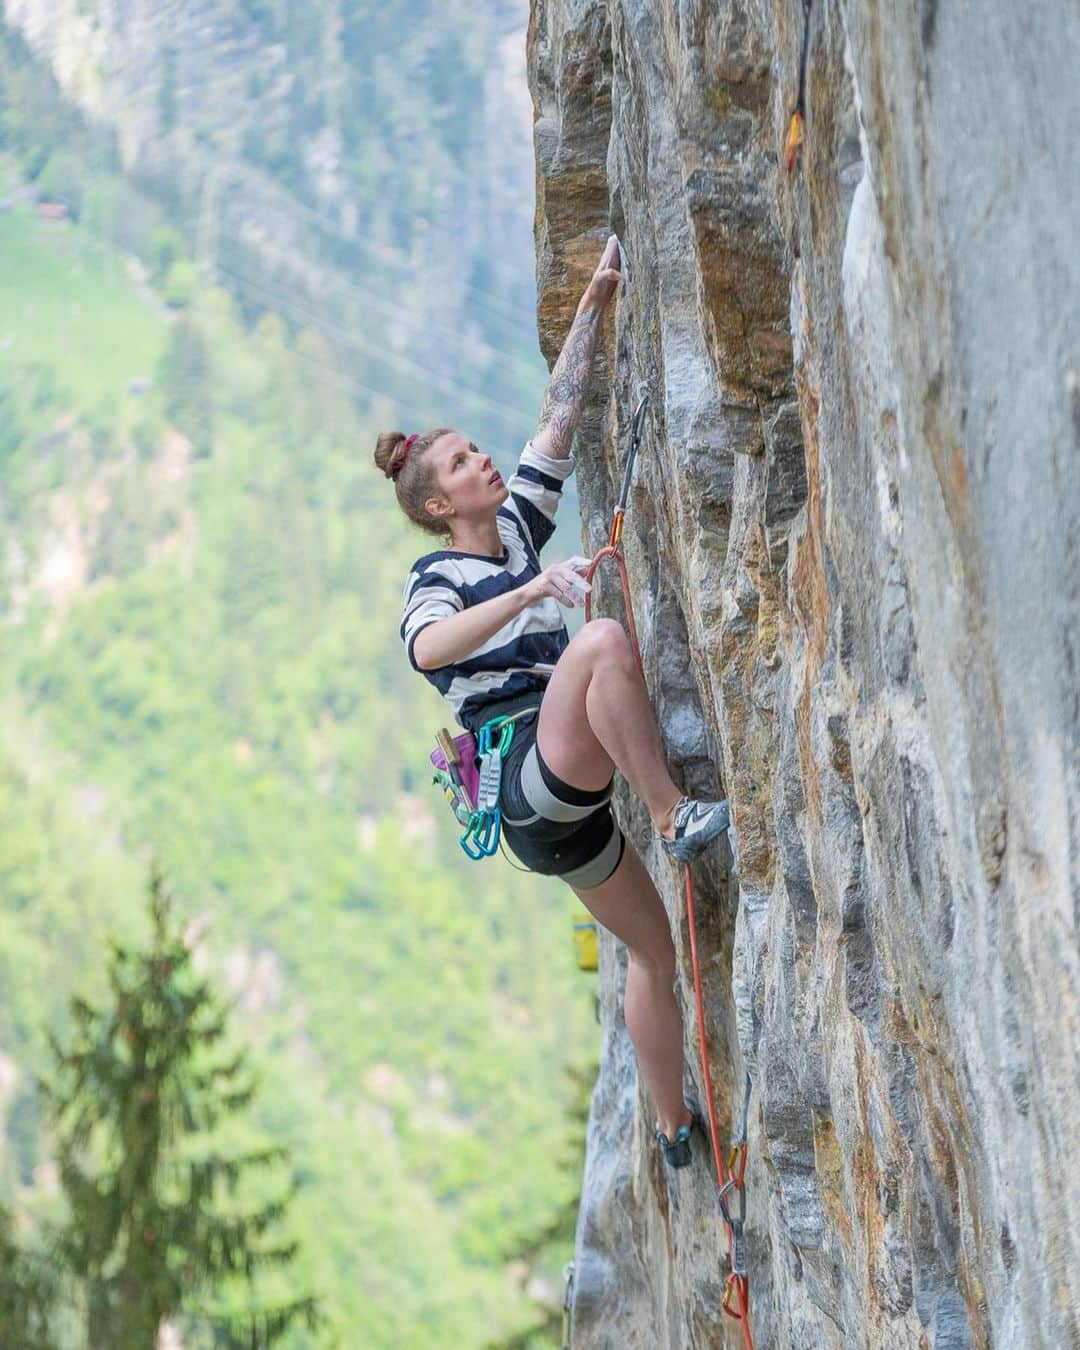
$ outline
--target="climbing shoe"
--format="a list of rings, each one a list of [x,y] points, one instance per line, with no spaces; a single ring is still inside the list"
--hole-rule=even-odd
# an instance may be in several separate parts
[[[677,1132],[674,1140],[669,1140],[661,1130],[655,1129],[655,1139],[663,1154],[666,1163],[673,1168],[681,1168],[689,1165],[692,1160],[690,1145],[690,1136],[695,1127],[704,1131],[704,1122],[695,1104],[689,1101],[685,1104],[690,1109],[692,1118],[689,1124],[681,1126]]]
[[[663,848],[678,861],[686,863],[696,859],[713,840],[730,826],[730,813],[727,801],[713,802],[701,802],[684,797],[677,804],[674,815],[674,836],[671,840],[662,839]]]

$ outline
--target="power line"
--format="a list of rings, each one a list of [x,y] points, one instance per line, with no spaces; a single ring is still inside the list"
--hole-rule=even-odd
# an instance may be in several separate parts
[[[293,357],[312,367],[323,371],[336,383],[343,388],[352,392],[362,391],[370,396],[390,403],[401,409],[406,421],[410,421],[417,415],[418,409],[417,405],[410,406],[396,396],[374,387],[347,374],[339,368],[308,353],[294,348],[291,353]],[[429,410],[428,421],[435,421]]]
[[[483,298],[477,302],[480,308],[486,309],[496,317],[513,326],[526,323],[531,327],[535,320],[535,313],[506,305],[501,297],[473,283],[462,281],[461,286],[464,293]],[[338,223],[331,218],[304,203],[290,200],[289,206],[315,219],[328,232],[343,240],[350,246],[366,253],[369,259],[375,257],[369,245],[349,236]],[[406,259],[401,257],[386,244],[376,258],[380,265],[397,267],[403,274],[413,274],[413,265]]]
[[[273,188],[271,206],[305,216],[318,223],[319,227],[356,249],[364,252],[369,259],[375,258],[382,267],[391,266],[404,273],[412,272],[412,264],[388,245],[381,246],[377,255],[371,245],[347,233],[335,218],[294,197],[267,171],[252,160],[240,159],[227,166],[215,161],[209,171],[218,173],[231,171],[265,179]],[[482,307],[505,322],[515,325],[525,323],[531,326],[535,320],[535,313],[507,302],[505,297],[471,282],[461,281],[461,285],[466,292],[480,298]],[[214,88],[239,83],[235,75],[206,76],[202,82],[204,87]],[[393,46],[373,54],[375,58],[388,55],[416,37],[416,33],[409,33]],[[350,83],[373,82],[375,77],[370,75],[350,76]],[[276,199],[276,194],[282,194],[281,200]]]
[[[403,276],[415,274],[414,265],[390,245],[375,246],[347,232],[337,219],[291,195],[269,172],[250,159],[240,159],[224,162],[224,156],[211,156],[207,172],[216,177],[234,174],[262,184],[264,199],[269,208],[313,221],[320,228],[383,269],[394,268]],[[508,302],[505,296],[463,279],[457,283],[465,294],[475,297],[478,308],[517,331],[524,327],[532,331],[535,325],[535,309]],[[387,56],[414,40],[420,49],[420,59],[424,59],[432,48],[424,46],[424,34],[410,31],[389,47],[370,53],[375,60]],[[203,76],[202,86],[209,89],[240,85],[238,74],[222,72]],[[213,222],[200,221],[197,217],[184,223],[213,231]],[[374,81],[375,76],[349,74],[351,84]],[[390,154],[401,154],[401,148],[390,144]],[[469,178],[477,178],[474,170]]]
[[[374,306],[392,322],[400,317],[400,304],[351,281],[334,276],[333,283],[335,291],[343,291],[366,305]],[[193,217],[182,223],[186,226],[195,224],[199,228],[200,245],[199,250],[200,266],[209,271],[218,270],[229,271],[213,261],[217,255],[216,230],[211,231],[206,222],[207,212],[202,212],[198,218]],[[422,324],[425,330],[442,336],[455,343],[461,343],[463,334],[433,320],[425,319]],[[509,372],[516,373],[514,362],[496,347],[484,341],[481,349]],[[211,239],[210,246],[205,246],[202,241],[207,238]],[[314,298],[313,292],[309,289],[308,294]]]
[[[363,342],[344,328],[297,304],[294,297],[273,286],[258,282],[217,263],[215,269],[243,287],[266,297],[286,314],[298,317],[321,331],[335,335],[340,345],[359,354],[387,363],[402,372],[433,381],[436,387],[451,395],[462,395],[479,403],[507,420],[509,424],[525,427],[528,421],[518,410],[491,398],[477,390],[450,380],[438,372],[391,351],[378,348]]]
[[[297,304],[294,298],[280,289],[257,282],[218,264],[217,269],[240,285],[266,297],[286,315],[306,321],[324,333],[333,334],[338,344],[358,353],[395,367],[404,373],[429,379],[445,393],[462,396],[475,400],[511,422],[524,426],[526,422],[520,411],[485,395],[469,386],[450,380],[439,372],[389,350],[376,347],[362,341],[348,330]]]
[[[292,356],[311,367],[321,371],[340,387],[349,392],[361,391],[373,397],[389,402],[402,410],[404,422],[411,423],[416,419],[423,405],[415,403],[410,406],[395,396],[373,387],[348,375],[338,368],[308,353],[293,349]],[[431,409],[427,409],[424,419],[432,426],[442,420]]]
[[[402,275],[415,275],[414,265],[389,245],[375,246],[346,231],[336,219],[292,196],[265,170],[251,160],[240,160],[226,166],[215,164],[208,169],[208,173],[246,175],[251,178],[264,180],[273,190],[265,193],[264,199],[269,209],[314,221],[320,229],[338,239],[381,269],[394,268]],[[505,298],[464,279],[459,284],[464,293],[475,297],[478,306],[500,321],[516,329],[524,325],[533,328],[536,311],[506,303]]]
[[[341,388],[353,394],[362,393],[391,404],[401,410],[405,422],[413,422],[422,408],[426,409],[425,418],[432,424],[444,420],[425,404],[417,400],[408,404],[395,395],[374,387],[348,374],[340,368],[294,347],[291,352],[292,357],[322,372]]]
[[[360,255],[371,269],[370,276],[376,277],[388,268],[396,269],[400,276],[414,279],[416,267],[388,245],[375,246],[351,235],[333,218],[292,197],[279,197],[268,193],[265,198],[268,208],[295,217],[307,217],[315,221],[320,229],[343,243],[346,247]],[[458,284],[464,296],[473,298],[473,303],[490,318],[517,332],[526,327],[533,330],[536,318],[535,310],[509,305],[489,291],[462,279]],[[285,192],[262,170],[245,160],[240,171],[256,176],[268,178],[276,193]],[[188,225],[195,223],[195,219],[189,219]]]

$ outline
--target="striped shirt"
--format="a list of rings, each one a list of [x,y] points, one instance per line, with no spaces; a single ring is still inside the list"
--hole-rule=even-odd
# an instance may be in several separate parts
[[[516,471],[507,484],[510,495],[497,512],[497,529],[505,551],[500,559],[447,548],[424,556],[414,563],[405,586],[401,632],[412,668],[419,670],[413,651],[416,638],[427,625],[526,584],[542,570],[538,555],[554,531],[554,519],[564,479],[573,471],[573,460],[550,458],[534,450],[530,440],[524,448]],[[459,724],[474,729],[486,719],[481,715],[487,703],[544,688],[555,664],[570,640],[558,602],[550,596],[513,617],[483,644],[454,663],[422,673],[448,701]]]

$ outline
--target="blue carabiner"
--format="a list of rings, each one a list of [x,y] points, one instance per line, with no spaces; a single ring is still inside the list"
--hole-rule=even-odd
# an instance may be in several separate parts
[[[498,805],[499,786],[501,781],[501,760],[513,738],[514,718],[494,718],[482,725],[478,738],[477,751],[481,764],[481,800],[490,800],[495,804],[474,810],[469,817],[466,829],[459,842],[467,857],[475,861],[492,856],[498,851],[501,835],[501,810]],[[487,764],[492,753],[497,755],[492,782],[487,781],[493,770]],[[492,743],[495,730],[499,733],[497,744]],[[491,792],[484,794],[484,787],[489,787]]]
[[[487,856],[479,840],[479,833],[483,820],[484,813],[475,810],[470,816],[465,831],[460,838],[459,842],[462,849],[470,860],[478,861]],[[477,842],[473,843],[474,838]]]
[[[493,856],[498,849],[501,831],[501,810],[497,807],[493,810],[485,813],[485,818],[476,836],[478,845],[481,849],[484,856]]]

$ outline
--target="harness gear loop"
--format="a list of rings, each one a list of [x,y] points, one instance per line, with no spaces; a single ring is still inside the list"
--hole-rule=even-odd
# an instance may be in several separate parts
[[[740,1128],[726,1159],[720,1147],[709,1065],[695,919],[693,887],[690,866],[683,863],[683,871],[703,1085],[713,1157],[716,1166],[720,1208],[726,1231],[730,1271],[721,1304],[724,1313],[740,1322],[746,1350],[754,1350],[744,1234],[746,1211],[744,1181],[747,1158],[747,1125],[752,1082],[747,1073]],[[614,512],[608,544],[600,549],[592,559],[586,576],[590,583],[604,558],[612,558],[619,569],[628,628],[637,665],[644,681],[643,662],[634,620],[628,576],[621,546],[622,532],[633,468],[640,442],[648,396],[643,394],[631,423],[631,444],[619,499]],[[738,1195],[738,1213],[732,1216],[727,1197],[733,1191]],[[585,621],[591,620],[591,591],[585,598]],[[804,0],[808,31],[810,0]]]

